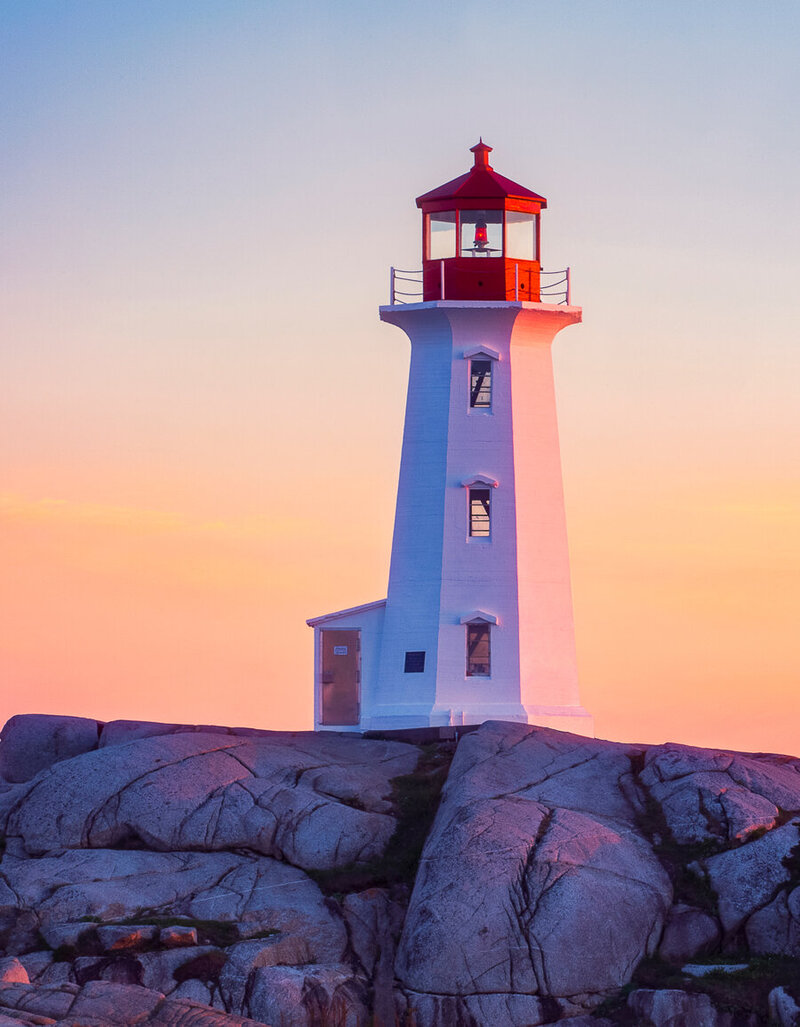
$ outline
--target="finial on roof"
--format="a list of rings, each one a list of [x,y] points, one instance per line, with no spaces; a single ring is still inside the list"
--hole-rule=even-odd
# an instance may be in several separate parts
[[[494,149],[483,142],[481,137],[479,137],[479,143],[469,149],[474,155],[474,168],[481,168],[492,169],[488,162],[488,154]]]

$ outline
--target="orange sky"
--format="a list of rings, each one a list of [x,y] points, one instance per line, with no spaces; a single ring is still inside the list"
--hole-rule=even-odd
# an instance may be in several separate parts
[[[350,519],[350,534],[331,547],[331,528],[346,524],[340,511],[326,518],[309,503],[304,516],[207,520],[163,511],[52,501],[17,500],[2,503],[5,614],[2,623],[3,672],[17,683],[5,699],[4,715],[32,708],[106,718],[139,717],[308,728],[311,716],[311,634],[303,618],[350,602],[381,597],[388,541],[369,529],[370,515]],[[799,726],[796,686],[800,664],[795,631],[800,606],[797,486],[759,490],[758,499],[747,501],[743,487],[716,485],[706,494],[671,483],[658,492],[630,490],[621,481],[604,502],[586,484],[586,500],[571,503],[570,525],[577,633],[584,701],[595,715],[599,735],[653,741],[671,738],[699,744],[792,751]],[[391,512],[355,495],[388,531]]]

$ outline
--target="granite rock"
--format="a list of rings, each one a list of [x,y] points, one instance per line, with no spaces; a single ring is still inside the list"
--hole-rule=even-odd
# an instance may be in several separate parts
[[[106,952],[113,952],[140,949],[155,940],[159,933],[158,928],[152,925],[105,925],[96,928],[96,934],[101,948]]]
[[[37,777],[13,806],[7,818],[7,835],[19,838],[28,855],[40,855],[64,849],[143,846],[156,851],[215,851],[246,848],[304,868],[327,869],[381,857],[396,825],[389,799],[392,778],[413,771],[420,751],[403,743],[324,736],[268,738],[192,733],[183,733],[142,739],[89,752],[53,766],[50,771]]]
[[[262,939],[239,942],[226,950],[226,961],[219,978],[219,991],[227,1009],[244,1009],[246,1004],[246,996],[252,988],[254,972],[262,967],[285,966],[300,967],[316,963],[310,948],[302,937],[290,933]]]
[[[730,1020],[727,1016],[722,1016],[714,1007],[709,997],[704,994],[695,994],[673,989],[654,990],[639,989],[631,992],[627,1001],[628,1008],[637,1016],[639,1027],[728,1027]]]
[[[778,954],[800,959],[800,887],[789,891],[783,890],[769,903],[751,915],[745,926],[745,933],[748,946],[753,953],[764,954]]]
[[[227,853],[168,853],[110,850],[76,850],[38,859],[14,859],[6,855],[0,865],[0,884],[7,883],[6,906],[0,906],[0,919],[23,924],[34,945],[37,932],[62,943],[55,928],[68,924],[70,937],[86,935],[98,926],[79,922],[81,917],[94,917],[105,923],[134,919],[144,911],[165,918],[185,918],[244,925],[259,932],[276,931],[302,938],[312,958],[320,962],[340,962],[347,942],[343,921],[327,905],[316,884],[298,869],[268,858]]]
[[[648,748],[639,781],[659,804],[674,838],[679,844],[690,844],[714,838],[729,842],[746,839],[749,834],[759,829],[770,829],[776,824],[780,809],[791,811],[800,810],[800,761],[786,757],[714,751],[670,744]]]
[[[29,977],[29,981],[34,982],[38,981],[42,976],[53,964],[53,953],[47,950],[43,951],[39,950],[30,953],[22,954],[18,957]]]
[[[196,946],[171,949],[137,954],[134,959],[139,971],[138,980],[144,987],[162,992],[166,995],[171,994],[186,977],[179,971],[191,969],[191,964],[198,966],[198,976],[202,979],[204,966],[212,968],[221,966],[225,960],[224,953],[218,948],[211,946]]]
[[[561,1007],[555,1002],[548,1003],[534,995],[511,993],[490,993],[463,995],[429,994],[408,991],[405,1012],[409,1021],[416,1027],[443,1027],[453,1025],[518,1025],[533,1027],[552,1023],[561,1018]],[[572,1021],[567,1020],[564,1027]]]
[[[263,1024],[233,1014],[217,1011],[188,999],[166,999],[162,993],[134,985],[126,985],[96,980],[83,986],[67,983],[57,986],[41,986],[29,984],[18,984],[0,988],[0,1027],[6,1024],[42,1027],[52,1024],[68,1027],[130,1027],[135,1024],[144,1027],[263,1027]]]
[[[405,840],[398,833],[392,858],[382,859],[399,822],[391,797],[405,794],[392,780],[418,769],[418,746],[349,736],[115,721],[83,737],[89,749],[71,754],[62,742],[50,744],[46,762],[30,780],[0,786],[0,818],[7,842],[0,866],[0,954],[9,980],[0,983],[0,1022],[99,1026],[133,1022],[171,1027],[212,1027],[250,1022],[304,1025],[413,1022],[418,1027],[530,1027],[560,1022],[580,1027],[610,1023],[590,1015],[603,998],[618,995],[644,957],[658,955],[693,974],[687,960],[748,943],[751,951],[798,956],[800,896],[796,875],[800,817],[800,763],[795,758],[675,746],[622,745],[519,724],[489,723],[461,737],[414,882],[392,875]],[[642,1025],[732,1027],[731,1017],[690,991],[636,989],[624,1015]],[[686,871],[698,842],[719,852],[692,865],[718,897],[719,922],[704,894]],[[792,996],[776,988],[771,1003],[773,1018]],[[36,727],[34,718],[12,728],[19,735]],[[43,939],[60,953],[38,951]]]
[[[778,1027],[798,1027],[800,1023],[800,1006],[782,986],[772,990],[768,997],[768,1009],[770,1017]]]
[[[367,981],[356,977],[350,966],[324,966],[300,967],[276,966],[260,968],[254,971],[247,1002],[248,1015],[265,1024],[290,1024],[294,1027],[318,1027],[329,1022],[340,1027],[362,1027],[370,1021]]]
[[[158,938],[160,945],[169,948],[177,948],[187,946],[196,946],[198,943],[198,933],[196,927],[181,925],[174,925],[161,928],[158,933]]]
[[[0,985],[14,983],[30,983],[29,973],[23,963],[18,959],[14,957],[0,958]]]
[[[12,783],[27,782],[43,770],[60,761],[69,760],[78,755],[97,748],[100,725],[97,721],[76,717],[35,714],[23,714],[12,717],[5,725],[0,733],[0,778]]]
[[[672,898],[671,883],[646,841],[633,830],[634,812],[620,790],[620,777],[630,772],[630,761],[624,747],[527,726],[489,723],[460,742],[433,829],[426,843],[398,952],[396,972],[406,991],[430,996],[524,995],[556,1000],[597,1002],[604,994],[626,983],[640,960],[655,951]],[[509,1023],[533,1022],[527,1008],[522,1018]]]
[[[373,995],[373,1012],[378,1023],[391,1023],[394,1018],[395,997],[394,992],[394,971],[397,946],[402,930],[406,908],[393,898],[386,889],[372,888],[364,891],[351,893],[344,898],[342,906],[353,953],[361,970],[372,983]]]
[[[659,956],[670,963],[681,964],[694,957],[713,950],[719,943],[721,936],[719,925],[714,917],[700,909],[682,904],[676,904],[670,911],[659,948]]]
[[[756,840],[708,858],[700,863],[708,875],[709,881],[719,900],[719,913],[722,925],[726,932],[734,932],[758,910],[766,906],[781,887],[790,881],[790,872],[783,863],[800,841],[799,820],[775,828]]]

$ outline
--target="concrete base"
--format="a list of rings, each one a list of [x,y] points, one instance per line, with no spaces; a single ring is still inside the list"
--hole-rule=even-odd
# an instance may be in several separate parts
[[[569,732],[591,738],[595,737],[593,718],[582,706],[555,707],[541,706],[526,706],[527,723],[538,726],[547,727]]]
[[[403,707],[399,706],[377,708],[373,716],[363,721],[360,730],[366,731],[402,730],[433,727],[456,727],[479,724],[492,720],[520,723],[552,728],[588,737],[594,737],[593,718],[582,706],[525,706],[514,704],[474,704],[456,708],[437,705],[429,708],[414,706]]]

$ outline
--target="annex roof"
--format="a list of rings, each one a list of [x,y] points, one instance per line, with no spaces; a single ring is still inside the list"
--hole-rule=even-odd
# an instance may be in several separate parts
[[[309,619],[306,622],[308,626],[314,627],[324,622],[336,620],[357,613],[370,611],[386,605],[387,599],[382,599],[357,606],[337,611],[324,615]]]

